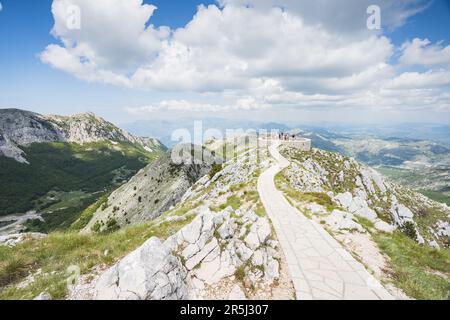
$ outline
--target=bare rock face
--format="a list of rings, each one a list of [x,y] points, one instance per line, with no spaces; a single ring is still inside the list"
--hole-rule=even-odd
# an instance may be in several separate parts
[[[104,141],[123,142],[127,142],[140,145],[149,151],[159,149],[165,149],[157,139],[136,137],[119,128],[99,117],[91,113],[87,113],[70,116],[55,116],[57,115],[46,116],[35,113],[17,109],[4,109],[0,111],[0,155],[12,158],[19,162],[27,163],[26,156],[20,147],[36,143],[61,142],[76,143],[80,144]]]
[[[376,171],[351,159],[338,154],[316,149],[308,153],[299,153],[286,148],[283,153],[292,160],[292,167],[288,168],[285,175],[292,187],[303,193],[319,193],[330,199],[331,209],[323,208],[310,204],[306,205],[309,212],[315,215],[325,212],[329,216],[324,220],[332,229],[341,230],[361,230],[358,219],[363,218],[370,221],[376,230],[389,233],[397,229],[404,230],[420,244],[426,243],[434,245],[434,240],[440,245],[446,246],[448,242],[445,232],[439,232],[437,225],[439,218],[448,224],[449,208],[443,204],[435,202],[418,193],[395,184],[385,179]],[[419,218],[426,214],[430,219],[425,226]],[[334,210],[336,207],[341,210]]]
[[[22,233],[18,234],[13,234],[2,236],[0,236],[0,245],[3,245],[13,247],[25,241],[31,240],[35,240],[44,238],[48,235],[47,234],[37,233]]]
[[[95,299],[101,300],[178,300],[187,298],[187,288],[186,281],[187,273],[178,258],[172,255],[168,249],[156,238],[151,238],[143,245],[135,251],[130,254],[117,264],[104,273],[97,282],[95,289]]]
[[[183,164],[175,164],[171,158],[171,153],[170,151],[136,174],[129,182],[123,185],[111,194],[104,206],[100,207],[95,214],[93,218],[85,228],[85,232],[94,231],[102,231],[107,229],[112,225],[115,227],[122,227],[128,225],[140,223],[154,219],[177,204],[189,188],[201,178],[210,172],[212,165],[210,161],[203,161],[199,163]]]
[[[350,192],[345,192],[347,193],[339,194],[334,198],[336,202],[340,204],[340,205],[351,213],[365,218],[373,222],[377,221],[377,213],[369,207],[365,199],[358,196],[355,197],[354,198]]]
[[[116,299],[144,299],[148,300],[185,299],[196,297],[207,286],[216,285],[226,279],[233,278],[238,268],[245,268],[245,272],[251,281],[271,284],[280,277],[279,253],[272,247],[277,245],[276,241],[269,239],[273,237],[268,220],[257,216],[251,211],[245,212],[240,219],[239,228],[232,216],[234,211],[231,207],[217,213],[211,212],[206,206],[195,209],[198,213],[194,220],[162,243],[156,238],[152,238],[139,248],[127,256],[100,276],[95,285],[93,298],[105,300]],[[247,223],[250,227],[249,234],[254,234],[259,244],[257,251],[251,249],[238,237],[242,230],[247,230]],[[236,299],[245,299],[245,294],[235,285],[229,294]],[[222,230],[223,238],[218,230]]]
[[[60,130],[44,119],[41,115],[31,112],[13,109],[0,110],[0,155],[2,155],[13,158],[20,162],[25,163],[27,162],[22,150],[18,147],[29,145],[33,143],[51,142],[64,140],[64,133]]]

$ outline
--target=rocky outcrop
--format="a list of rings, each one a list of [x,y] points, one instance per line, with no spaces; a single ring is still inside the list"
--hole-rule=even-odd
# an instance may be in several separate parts
[[[0,245],[3,245],[13,247],[25,241],[40,239],[41,239],[47,236],[47,234],[37,233],[21,233],[19,234],[12,234],[8,235],[0,236]]]
[[[171,254],[167,247],[162,244],[157,238],[151,238],[147,242],[104,273],[96,283],[94,299],[105,300],[178,300],[187,298],[186,270],[182,265],[179,259]]]
[[[214,285],[226,278],[233,277],[239,267],[253,281],[263,281],[271,283],[279,278],[279,255],[276,249],[278,245],[276,241],[271,240],[273,236],[267,219],[259,217],[250,211],[244,213],[228,208],[219,213],[214,213],[204,207],[196,209],[199,213],[193,221],[162,243],[158,238],[151,238],[143,245],[102,274],[95,283],[92,298],[104,300],[114,299],[127,300],[154,300],[198,298],[206,285]],[[245,294],[235,285],[229,295],[244,300]],[[249,243],[239,238],[245,236],[254,239]]]
[[[365,199],[359,196],[354,197],[350,192],[347,192],[336,195],[333,199],[340,205],[351,213],[362,217],[374,222],[377,220],[377,213],[371,209]]]
[[[0,112],[0,155],[12,158],[23,163],[27,163],[26,156],[20,148],[35,143],[60,142],[76,143],[80,144],[105,141],[118,142],[125,142],[138,145],[148,150],[157,151],[165,148],[158,140],[151,138],[144,138],[136,137],[117,127],[92,113],[87,113],[70,116],[58,116],[54,115],[46,116],[31,112],[17,109],[2,109]]]
[[[206,150],[203,156],[210,159],[203,159],[197,163],[194,162],[177,164],[173,162],[171,150],[157,160],[140,171],[128,182],[120,187],[110,195],[108,199],[97,211],[85,229],[85,231],[103,231],[113,227],[115,228],[133,224],[141,223],[154,219],[177,204],[189,188],[201,178],[210,172],[212,164],[211,156]],[[190,152],[190,146],[186,145],[186,149]]]
[[[64,136],[64,132],[49,122],[41,115],[31,112],[14,109],[4,109],[0,111],[0,155],[13,158],[20,162],[26,162],[25,155],[19,146],[26,146],[35,143],[61,141],[65,140]]]
[[[420,194],[394,184],[384,179],[378,172],[351,159],[338,154],[316,149],[309,153],[300,153],[290,149],[284,149],[284,154],[292,160],[292,166],[284,173],[291,186],[301,193],[318,194],[330,199],[328,207],[317,208],[309,204],[304,207],[314,215],[326,215],[324,222],[333,230],[363,230],[357,219],[362,218],[367,219],[377,230],[390,233],[397,229],[403,230],[420,244],[427,243],[436,248],[434,241],[443,245],[448,244],[448,237],[437,231],[440,227],[436,224],[440,218],[444,220],[448,218],[450,210],[446,205],[437,203]],[[422,224],[420,218],[427,215],[427,224]]]

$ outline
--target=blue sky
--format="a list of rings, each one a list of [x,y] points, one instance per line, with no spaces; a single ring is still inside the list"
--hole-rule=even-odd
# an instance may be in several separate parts
[[[149,99],[154,99],[157,94],[108,86],[100,84],[89,84],[73,78],[69,75],[53,69],[41,62],[37,55],[50,43],[58,42],[50,33],[54,22],[51,10],[52,0],[0,0],[3,8],[0,14],[0,108],[22,108],[41,113],[70,114],[87,111],[92,111],[101,113],[105,116],[116,120],[121,118],[122,111],[120,106],[138,104]],[[153,4],[159,7],[151,22],[156,25],[168,25],[173,28],[178,28],[183,26],[191,20],[196,11],[199,4],[215,3],[212,1],[199,1],[193,0],[173,1],[157,0],[144,2]],[[176,92],[170,96],[177,96]]]
[[[240,7],[241,1],[225,1],[220,10],[205,10],[194,26],[177,32],[192,20],[199,4],[215,4],[214,1],[175,0],[143,1],[158,8],[149,20],[156,30],[161,26],[169,27],[173,35],[159,36],[158,40],[170,42],[170,48],[155,47],[152,60],[142,52],[142,47],[131,51],[129,43],[118,45],[117,50],[137,52],[137,66],[122,73],[116,70],[124,66],[100,66],[96,69],[70,70],[58,64],[59,58],[54,51],[45,49],[53,43],[66,50],[62,37],[79,44],[83,41],[96,53],[92,57],[68,47],[70,54],[80,61],[91,60],[96,66],[113,57],[101,57],[107,47],[115,49],[114,44],[108,43],[105,48],[94,48],[98,39],[57,31],[56,37],[50,33],[56,19],[51,10],[53,0],[0,0],[2,7],[0,15],[0,108],[15,107],[43,113],[69,114],[91,110],[115,122],[125,122],[143,118],[211,115],[229,117],[248,117],[253,119],[290,120],[294,117],[311,121],[322,119],[345,121],[351,114],[355,121],[366,119],[385,120],[382,115],[390,112],[389,119],[396,121],[412,121],[449,122],[449,106],[444,99],[450,99],[448,76],[450,66],[447,62],[445,49],[450,43],[450,1],[436,0],[426,9],[410,16],[401,26],[384,28],[373,43],[387,48],[375,54],[372,60],[361,61],[361,65],[367,62],[367,67],[353,68],[341,61],[333,61],[322,68],[300,67],[290,74],[289,66],[280,66],[279,59],[283,60],[283,44],[276,39],[265,39],[280,45],[280,51],[272,53],[260,42],[265,30],[253,30],[251,22],[262,27],[268,22],[285,23],[282,15],[259,8],[245,10]],[[337,32],[335,26],[327,26],[328,21],[309,21],[308,8],[288,6],[287,12],[306,25],[311,33],[298,35],[298,39],[313,39],[316,22],[324,24],[322,31],[348,39],[349,45],[334,43],[327,37],[318,40],[316,46],[309,48],[307,42],[293,48],[294,54],[287,57],[295,67],[310,57],[295,60],[295,52],[315,52],[333,55],[333,45],[341,46],[340,50],[354,50],[361,55],[368,44],[366,39],[347,31]],[[440,62],[421,65],[415,60],[430,56],[425,46],[414,49],[407,63],[398,63],[407,59],[401,48],[403,43],[417,39],[429,39],[429,46],[434,46],[433,57],[438,57]],[[163,65],[175,50],[177,42],[185,48],[187,53],[185,66]],[[367,78],[370,70],[379,68],[384,62],[389,65],[383,73],[367,81],[367,89],[353,83],[355,77]],[[436,110],[411,102],[411,92],[428,104],[432,90],[440,109]],[[223,43],[237,48],[223,54],[223,64],[230,62],[221,74],[217,67],[222,65],[214,58],[221,56]],[[133,84],[122,85],[100,75],[110,71]],[[264,66],[258,51],[274,54],[275,60]],[[138,68],[143,68],[144,80],[132,76]],[[392,78],[399,78],[388,88],[378,87]],[[275,37],[288,39],[287,35],[277,35],[271,24],[266,25]],[[118,15],[117,29],[133,21],[123,21]],[[410,82],[423,83],[425,87],[412,87]],[[289,25],[294,40],[296,28]],[[310,76],[322,72],[328,77]],[[382,40],[385,36],[390,43],[392,49]],[[235,24],[240,24],[236,30],[228,32]],[[43,51],[48,53],[47,60],[42,58]],[[400,90],[397,98],[391,90]],[[239,70],[227,73],[237,65]],[[199,54],[194,59],[188,52]],[[82,12],[94,9],[84,7]],[[334,89],[332,82],[339,83]],[[194,64],[195,70],[188,69]],[[379,110],[377,104],[384,105]]]

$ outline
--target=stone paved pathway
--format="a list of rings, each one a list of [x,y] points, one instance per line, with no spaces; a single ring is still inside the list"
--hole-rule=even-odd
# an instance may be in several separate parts
[[[314,300],[334,299],[367,300],[394,299],[384,287],[331,236],[317,223],[307,218],[289,203],[280,191],[276,189],[274,181],[275,175],[291,163],[278,152],[279,142],[273,142],[269,149],[272,156],[276,159],[277,163],[262,174],[258,182],[258,191],[263,204],[272,221],[283,251],[286,257],[290,274],[294,284],[298,300]]]

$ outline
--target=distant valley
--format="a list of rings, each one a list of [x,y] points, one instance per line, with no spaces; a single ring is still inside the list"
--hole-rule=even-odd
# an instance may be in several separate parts
[[[293,130],[311,139],[314,147],[328,151],[338,152],[371,166],[393,181],[422,192],[433,199],[450,204],[450,125],[430,124],[372,125],[364,125],[298,124],[267,123],[254,121],[237,121],[215,118],[203,120],[203,129],[216,128],[224,133],[227,128],[237,128],[245,130],[276,129],[285,132]],[[175,121],[141,121],[123,126],[135,134],[156,136],[169,146],[174,144],[170,134],[174,129],[185,128],[193,133],[193,119],[182,119]]]

